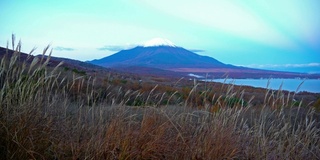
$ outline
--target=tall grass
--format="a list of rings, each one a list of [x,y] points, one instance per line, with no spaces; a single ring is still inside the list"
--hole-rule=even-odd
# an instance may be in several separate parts
[[[100,94],[96,91],[94,79],[74,76],[72,80],[62,77],[59,68],[62,63],[53,68],[48,68],[49,59],[30,56],[31,63],[19,60],[21,42],[16,47],[13,41],[14,52],[11,56],[8,50],[7,56],[1,59],[0,81],[0,159],[320,159],[319,136],[320,132],[319,115],[310,107],[293,107],[289,96],[285,97],[279,92],[267,91],[264,104],[260,107],[253,107],[249,101],[247,105],[241,101],[233,102],[234,98],[241,99],[243,92],[234,90],[232,86],[227,86],[227,91],[224,96],[217,97],[213,104],[205,102],[205,107],[199,108],[189,107],[192,101],[198,100],[194,95],[197,91],[197,83],[190,91],[183,105],[162,105],[138,107],[126,106],[129,97],[139,97],[141,93],[118,89],[116,93],[108,93],[102,100]],[[160,104],[150,98],[157,86],[150,90],[144,104]],[[49,46],[43,50],[43,56],[48,52]],[[206,95],[209,90],[205,90],[201,94]],[[159,101],[163,99],[164,95],[159,95]]]

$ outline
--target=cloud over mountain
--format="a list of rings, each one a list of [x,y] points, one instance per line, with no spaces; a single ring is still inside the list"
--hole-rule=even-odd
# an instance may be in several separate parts
[[[198,53],[201,52],[205,52],[205,50],[197,49],[189,49],[189,51]]]
[[[130,49],[136,46],[137,45],[106,45],[104,46],[96,49],[103,51],[119,51],[123,50]]]
[[[54,48],[54,50],[61,51],[73,51],[76,49],[67,47],[58,46]]]

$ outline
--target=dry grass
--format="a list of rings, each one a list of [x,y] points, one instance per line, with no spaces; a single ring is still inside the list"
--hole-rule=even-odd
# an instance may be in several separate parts
[[[15,50],[14,57],[1,59],[0,67],[0,159],[320,159],[320,136],[319,115],[310,107],[293,107],[290,98],[282,96],[281,92],[274,93],[266,92],[264,105],[260,107],[253,107],[249,104],[244,105],[240,103],[230,105],[227,100],[237,97],[241,97],[242,92],[232,90],[232,86],[228,86],[226,98],[218,97],[214,105],[205,107],[200,110],[188,107],[190,101],[195,100],[192,93],[197,91],[197,85],[192,89],[183,105],[174,105],[135,107],[123,106],[127,100],[126,95],[138,97],[140,93],[117,90],[124,94],[110,93],[118,96],[113,96],[111,101],[107,95],[105,101],[119,102],[121,103],[106,103],[102,100],[95,100],[100,94],[95,92],[94,80],[90,79],[85,80],[75,76],[71,82],[59,76],[58,67],[49,70],[46,66],[48,62],[35,58],[31,64],[17,62],[21,45],[13,46]],[[152,101],[149,97],[153,94],[151,89],[146,101]],[[79,97],[74,92],[85,93]],[[47,47],[43,54],[47,52]]]

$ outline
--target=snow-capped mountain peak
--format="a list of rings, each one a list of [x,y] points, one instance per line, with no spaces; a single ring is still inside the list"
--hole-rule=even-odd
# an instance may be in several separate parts
[[[174,43],[167,39],[161,38],[156,38],[152,39],[144,43],[143,46],[144,47],[160,46],[165,46],[176,47],[176,45]]]

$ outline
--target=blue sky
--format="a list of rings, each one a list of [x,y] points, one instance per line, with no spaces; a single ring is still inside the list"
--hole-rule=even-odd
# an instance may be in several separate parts
[[[127,49],[156,37],[167,38],[177,45],[195,51],[199,54],[213,57],[225,63],[266,69],[316,72],[320,70],[320,0],[258,0],[254,1],[236,0],[152,0],[53,0],[0,0],[0,45],[5,47],[13,32],[22,42],[24,51],[28,51],[36,46],[39,54],[44,46],[51,44],[54,49],[53,55],[81,60],[90,60],[104,57],[112,54],[122,49]]]

